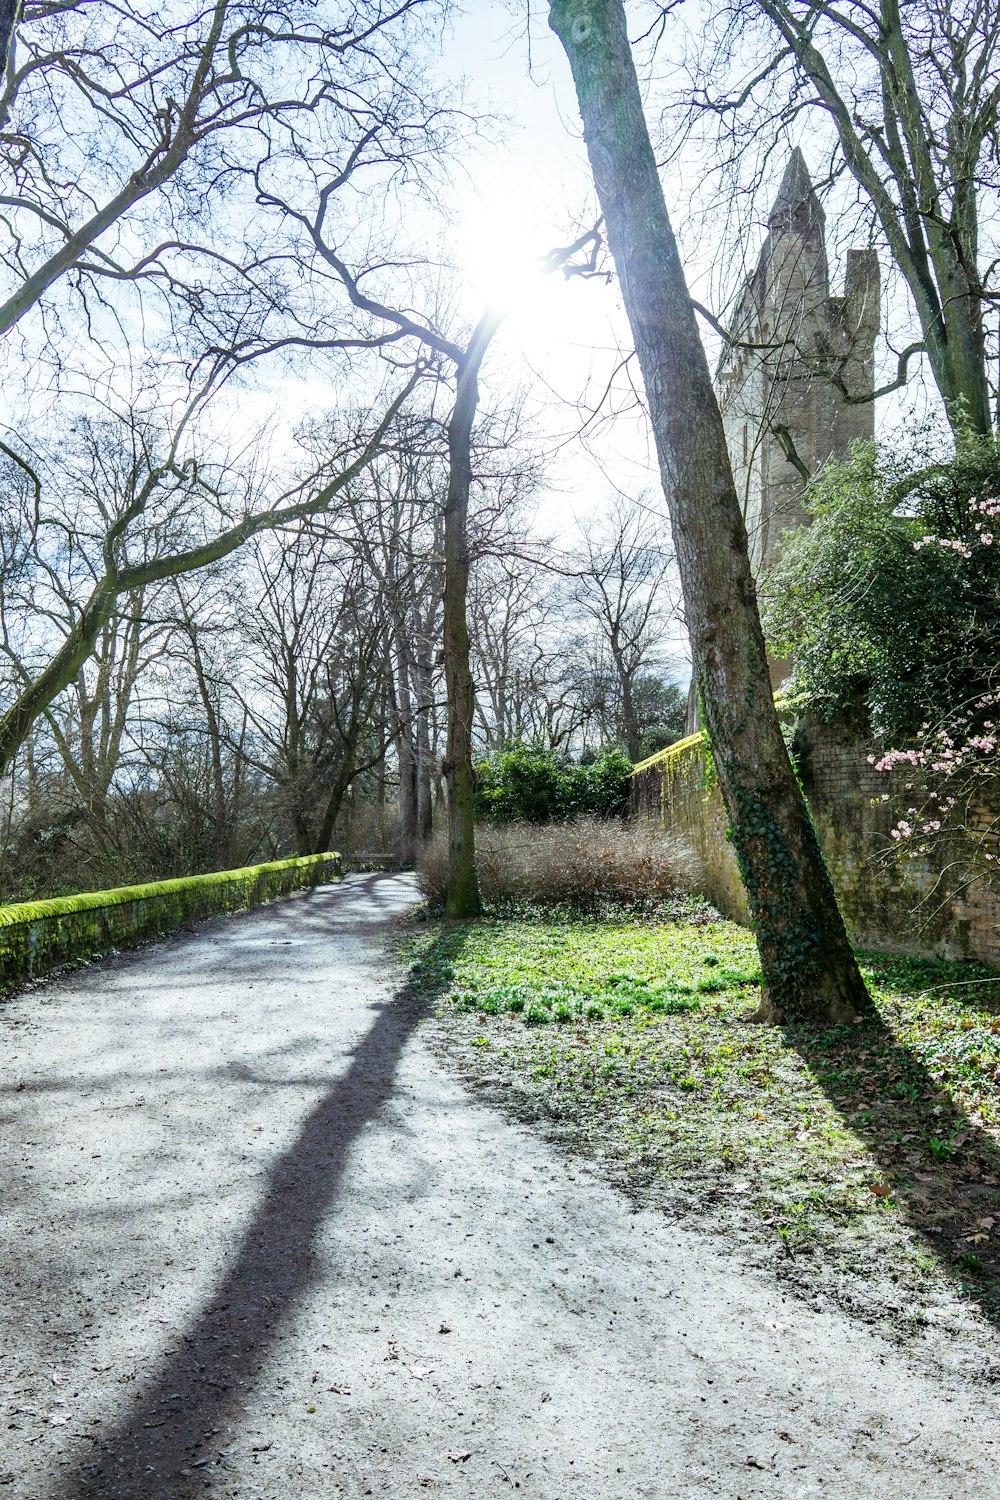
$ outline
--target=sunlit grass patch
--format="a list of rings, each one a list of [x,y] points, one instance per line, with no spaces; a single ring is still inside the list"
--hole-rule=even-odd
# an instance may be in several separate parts
[[[487,921],[468,928],[456,963],[450,1001],[458,1010],[518,1014],[544,1025],[545,1020],[599,1019],[619,1015],[675,1015],[701,1009],[709,995],[719,1004],[732,995],[751,1001],[760,976],[755,950],[742,931],[720,922],[697,928],[676,924],[518,921]],[[732,932],[742,939],[741,952],[733,952]]]

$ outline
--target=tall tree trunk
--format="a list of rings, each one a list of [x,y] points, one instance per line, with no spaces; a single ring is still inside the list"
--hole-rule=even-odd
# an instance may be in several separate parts
[[[417,832],[417,794],[416,769],[413,736],[414,731],[410,674],[411,659],[404,636],[401,631],[397,637],[397,667],[393,706],[397,727],[396,743],[399,780],[399,811],[400,825],[398,845],[398,856],[401,864],[412,864],[416,856]]]
[[[332,848],[336,824],[345,796],[347,783],[340,777],[329,793],[316,845],[316,852],[334,852]]]
[[[385,817],[387,780],[386,761],[386,742],[384,734],[389,712],[389,692],[386,684],[383,680],[379,718],[379,723],[383,748],[376,767],[376,836],[378,845],[384,848],[386,841],[386,826]]]
[[[409,729],[403,729],[397,738],[397,754],[399,778],[399,804],[400,826],[398,845],[398,855],[401,865],[412,865],[416,859],[417,837],[417,787],[415,757]]]
[[[22,0],[0,0],[0,77],[5,72],[9,55],[13,32],[18,19]]]
[[[851,1021],[871,1003],[852,952],[809,814],[791,767],[775,710],[748,555],[747,535],[732,475],[719,409],[693,312],[651,148],[621,0],[555,0],[549,18],[572,67],[590,161],[643,376],[664,489],[669,507],[694,659],[714,761],[749,902],[764,975],[763,1017],[774,1020]]]
[[[467,606],[470,561],[467,524],[472,475],[471,438],[479,400],[478,377],[481,364],[500,319],[488,313],[478,323],[457,371],[455,402],[448,428],[449,479],[444,521],[443,655],[448,719],[444,770],[448,792],[449,881],[444,914],[449,918],[468,918],[480,915],[481,903],[475,860],[472,730],[474,710],[474,687],[471,674]]]
[[[620,651],[612,644],[612,654],[619,683],[621,698],[621,716],[628,755],[633,762],[639,761],[641,752],[641,738],[635,706],[632,674],[624,664]]]
[[[433,753],[431,741],[430,722],[433,681],[432,664],[425,645],[420,643],[416,658],[416,689],[418,706],[416,722],[416,769],[417,831],[419,840],[423,843],[429,842],[433,832]]]
[[[323,850],[314,850],[310,822],[304,811],[297,806],[292,813],[292,823],[295,836],[296,850],[298,856],[303,857]]]
[[[196,683],[205,718],[210,752],[211,784],[212,856],[215,868],[223,868],[225,853],[235,847],[234,829],[226,814],[226,797],[221,728],[198,640],[198,631],[192,620],[186,631],[191,647],[191,659],[194,667]]]

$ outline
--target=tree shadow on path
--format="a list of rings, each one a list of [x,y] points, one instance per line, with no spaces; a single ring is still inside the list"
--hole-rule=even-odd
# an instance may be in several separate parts
[[[134,1398],[130,1408],[102,1438],[102,1458],[81,1468],[75,1480],[63,1481],[55,1492],[69,1500],[112,1496],[117,1500],[178,1500],[201,1492],[211,1469],[191,1467],[218,1450],[212,1439],[229,1418],[231,1405],[245,1401],[269,1349],[316,1282],[316,1243],[342,1190],[352,1145],[393,1094],[398,1061],[434,994],[423,984],[418,997],[411,985],[377,1008],[376,1019],[353,1052],[349,1068],[305,1119],[295,1140],[274,1163],[264,1197],[210,1303],[181,1338],[182,1347],[165,1358],[158,1373]],[[461,947],[465,932],[458,930],[439,940],[442,964]]]
[[[867,1147],[881,1169],[881,1181],[871,1184],[873,1190],[895,1204],[910,1227],[918,1232],[964,1295],[974,1301],[994,1327],[1000,1326],[1000,1152],[994,1139],[964,1112],[944,1086],[880,1018],[852,1029],[816,1030],[804,1027],[786,1028],[786,1035],[840,1115]]]

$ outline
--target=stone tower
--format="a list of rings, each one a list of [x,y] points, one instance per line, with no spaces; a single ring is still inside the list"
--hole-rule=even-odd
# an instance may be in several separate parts
[[[825,217],[800,149],[794,149],[768,220],[768,232],[755,269],[743,287],[728,329],[732,337],[718,364],[716,383],[733,470],[748,529],[752,569],[758,578],[774,560],[783,531],[807,520],[800,501],[804,483],[801,471],[787,456],[791,450],[811,474],[828,459],[845,455],[852,441],[874,436],[873,402],[847,402],[837,379],[851,396],[873,391],[875,341],[880,321],[880,271],[875,250],[848,250],[845,295],[831,296],[825,242]]]

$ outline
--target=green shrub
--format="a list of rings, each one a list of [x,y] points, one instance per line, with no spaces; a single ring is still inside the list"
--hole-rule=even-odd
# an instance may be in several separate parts
[[[519,742],[476,763],[476,816],[483,821],[498,823],[521,821],[539,824],[582,816],[611,817],[623,816],[627,810],[632,765],[621,750],[607,750],[585,766],[560,753]]]

